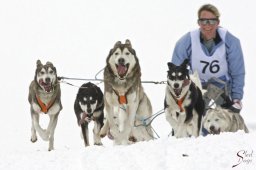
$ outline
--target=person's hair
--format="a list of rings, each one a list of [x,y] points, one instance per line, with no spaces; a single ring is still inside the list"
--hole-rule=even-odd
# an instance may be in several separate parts
[[[202,11],[207,11],[213,13],[216,17],[218,20],[220,16],[220,14],[217,8],[211,4],[206,4],[202,6],[201,6],[198,11],[198,18],[200,18],[200,15]]]

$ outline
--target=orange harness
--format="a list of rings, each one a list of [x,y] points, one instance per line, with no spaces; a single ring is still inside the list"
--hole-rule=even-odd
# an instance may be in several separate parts
[[[118,97],[119,104],[127,104],[127,99],[126,95],[127,93],[124,95],[122,95],[120,96],[117,91],[113,89],[113,90]]]
[[[41,111],[45,113],[46,114],[50,108],[54,103],[55,102],[55,98],[53,98],[46,106],[39,97],[40,96],[36,95],[36,98],[39,105],[41,109]]]
[[[183,109],[182,104],[187,94],[187,93],[180,99],[178,100],[171,92],[171,94],[175,100],[180,109],[180,112],[184,112],[184,107]]]

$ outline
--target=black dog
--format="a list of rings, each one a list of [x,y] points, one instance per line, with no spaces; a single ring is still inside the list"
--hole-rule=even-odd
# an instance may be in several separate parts
[[[82,133],[84,140],[85,146],[89,146],[89,138],[88,125],[92,119],[94,122],[94,127],[93,131],[94,137],[94,145],[102,145],[100,134],[100,130],[103,125],[104,115],[104,111],[103,113],[104,107],[103,94],[100,88],[94,84],[90,82],[84,84],[79,88],[74,105],[74,109],[77,119],[78,125],[81,126],[82,132]]]
[[[204,102],[201,91],[195,84],[195,83],[190,80],[190,77],[193,77],[195,75],[190,75],[187,68],[188,60],[184,60],[184,62],[179,66],[177,66],[172,63],[168,63],[168,76],[167,83],[165,100],[164,104],[166,116],[167,121],[169,122],[173,129],[173,135],[178,138],[183,137],[193,136],[197,137],[199,134],[201,123],[202,118],[204,111]]]

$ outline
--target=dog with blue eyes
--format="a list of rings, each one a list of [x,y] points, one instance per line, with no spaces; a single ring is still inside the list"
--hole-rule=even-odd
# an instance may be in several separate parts
[[[190,75],[188,68],[187,70],[188,64],[188,60],[184,60],[182,64],[179,67],[172,63],[167,63],[168,67],[167,76],[167,83],[165,96],[164,107],[165,111],[166,119],[172,127],[172,136],[175,136],[177,138],[188,137],[192,136],[196,137],[200,135],[199,134],[201,127],[201,122],[205,107],[204,101],[202,97],[202,93],[199,87],[192,80],[196,79],[194,74]]]
[[[74,110],[77,118],[77,122],[80,127],[81,125],[82,134],[84,141],[85,147],[89,146],[89,137],[88,124],[92,121],[94,122],[93,135],[94,141],[94,145],[102,145],[100,134],[100,129],[102,128],[104,119],[104,105],[103,94],[100,88],[94,84],[90,82],[84,84],[79,88],[75,101],[74,106]]]

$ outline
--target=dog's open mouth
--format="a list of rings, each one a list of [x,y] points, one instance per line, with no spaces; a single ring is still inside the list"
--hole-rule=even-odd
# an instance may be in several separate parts
[[[117,71],[120,78],[120,79],[124,79],[127,73],[129,66],[129,64],[123,65],[125,64],[117,64],[119,65],[116,64]]]
[[[79,125],[81,125],[86,122],[88,123],[92,120],[94,120],[94,118],[92,114],[88,114],[85,112],[83,112],[82,115],[80,122],[79,120]]]
[[[183,88],[177,88],[173,89],[176,96],[177,97],[179,97],[181,95],[182,89]]]
[[[210,132],[208,133],[213,134],[220,134],[220,128],[218,129],[214,129],[210,130]]]
[[[45,82],[41,79],[39,82],[40,84],[46,92],[49,92],[47,93],[51,92],[52,88],[51,82],[45,83],[47,82]]]

